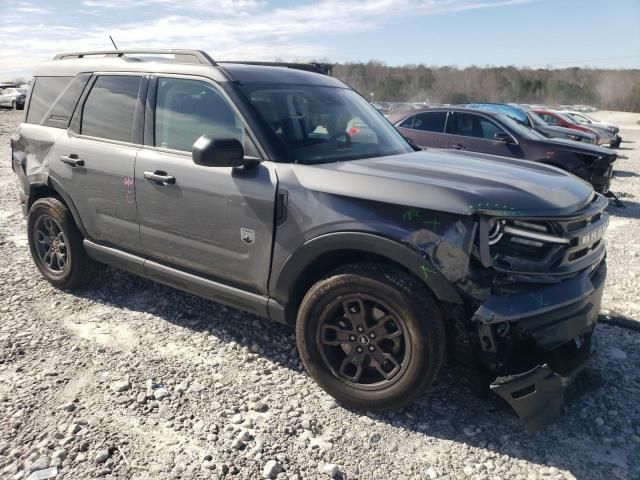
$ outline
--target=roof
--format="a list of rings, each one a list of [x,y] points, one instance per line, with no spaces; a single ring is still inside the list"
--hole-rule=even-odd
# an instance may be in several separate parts
[[[85,72],[160,73],[204,76],[218,82],[238,81],[244,83],[281,83],[317,85],[339,87],[347,87],[342,82],[319,72],[330,72],[330,66],[319,64],[305,64],[262,62],[216,62],[205,52],[194,50],[115,50],[111,51],[81,52],[59,54],[51,61],[44,62],[37,67],[34,76],[73,76]]]
[[[335,78],[319,73],[311,72],[285,66],[277,66],[254,64],[229,63],[221,61],[217,64],[223,70],[234,80],[244,83],[270,83],[293,84],[301,84],[325,86],[346,88],[345,84]]]

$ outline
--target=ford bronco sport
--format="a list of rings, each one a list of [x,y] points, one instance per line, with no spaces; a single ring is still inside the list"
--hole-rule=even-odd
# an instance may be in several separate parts
[[[561,414],[564,390],[590,358],[590,341],[600,306],[606,272],[604,234],[607,225],[606,200],[588,184],[559,169],[541,164],[501,157],[415,150],[368,102],[343,83],[308,66],[215,62],[203,51],[91,52],[58,55],[36,71],[25,120],[11,137],[12,166],[19,179],[31,253],[40,273],[53,285],[70,290],[90,282],[99,262],[295,327],[299,352],[308,371],[325,390],[345,405],[376,410],[398,408],[414,401],[437,376],[446,351],[489,376],[490,389],[509,403],[531,431],[543,427]]]

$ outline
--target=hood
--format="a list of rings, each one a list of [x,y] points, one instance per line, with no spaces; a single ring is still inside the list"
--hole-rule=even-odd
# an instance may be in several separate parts
[[[563,127],[548,125],[543,126],[536,126],[536,130],[537,129],[547,132],[552,132],[564,135],[571,135],[580,137],[591,138],[595,138],[595,134],[567,128]]]
[[[577,142],[572,140],[560,138],[546,138],[541,142],[551,147],[560,147],[565,151],[569,150],[578,153],[590,154],[596,156],[608,157],[616,153],[610,149],[593,144],[589,144],[582,142]],[[578,130],[571,130],[572,132],[576,132]]]
[[[308,189],[337,195],[466,215],[477,213],[508,216],[556,216],[572,214],[592,200],[593,192],[589,184],[560,169],[532,162],[503,157],[466,152],[430,150],[368,159],[312,165],[294,164],[292,169],[301,184]]]

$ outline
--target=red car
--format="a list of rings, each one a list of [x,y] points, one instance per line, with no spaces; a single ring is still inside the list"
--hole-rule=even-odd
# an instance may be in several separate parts
[[[597,135],[595,143],[599,145],[602,143],[600,136],[596,131],[576,122],[567,115],[554,111],[543,109],[532,109],[532,111],[542,118],[548,125],[563,127],[590,133]]]

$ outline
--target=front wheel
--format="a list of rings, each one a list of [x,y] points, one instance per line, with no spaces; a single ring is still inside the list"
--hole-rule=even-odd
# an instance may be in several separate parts
[[[417,280],[405,273],[383,265],[352,265],[337,271],[314,285],[303,299],[299,311],[296,328],[297,344],[304,365],[313,378],[331,395],[346,406],[374,410],[396,409],[412,403],[436,377],[444,357],[445,335],[440,311],[431,296]]]
[[[68,208],[57,198],[44,198],[36,201],[30,209],[28,219],[28,239],[31,253],[34,261],[43,277],[56,287],[65,288],[74,288],[84,286],[92,280],[96,273],[96,263],[88,257],[83,245],[83,239]]]

